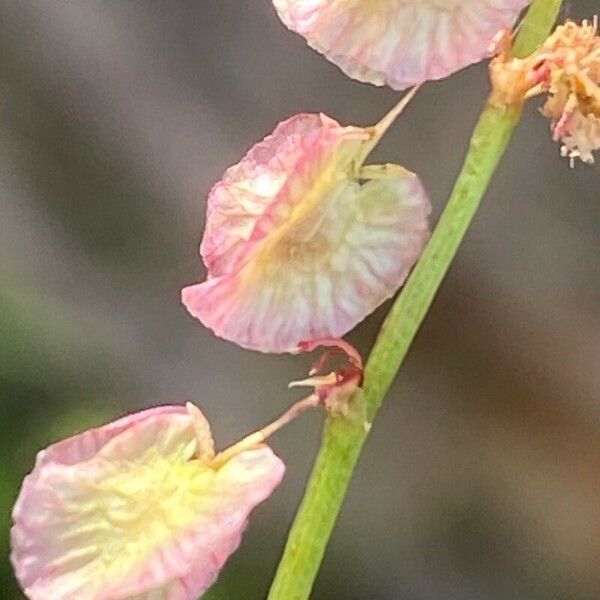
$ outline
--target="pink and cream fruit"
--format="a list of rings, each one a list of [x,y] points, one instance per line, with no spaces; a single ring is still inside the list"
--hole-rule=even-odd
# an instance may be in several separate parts
[[[500,30],[512,27],[521,10],[529,4],[531,0],[272,0],[281,19],[287,27],[303,36],[308,44],[338,66],[353,79],[377,85],[385,85],[401,90],[422,82],[444,78],[465,67],[488,57],[491,42]]]
[[[196,600],[213,582],[227,559],[237,549],[251,510],[268,497],[281,481],[284,471],[283,462],[264,444],[229,455],[228,460],[216,460],[209,425],[195,406],[168,406],[144,411],[62,441],[39,453],[33,472],[26,477],[13,512],[14,525],[11,531],[12,560],[17,578],[27,597],[33,600]]]
[[[428,237],[429,200],[417,176],[397,165],[363,166],[364,160],[395,116],[389,116],[375,127],[344,127],[323,114],[300,114],[280,124],[270,136],[253,147],[238,164],[230,168],[209,194],[206,228],[200,251],[208,272],[207,281],[184,288],[181,298],[188,311],[219,336],[251,349],[267,352],[295,352],[303,341],[343,336],[399,288],[420,254]]]

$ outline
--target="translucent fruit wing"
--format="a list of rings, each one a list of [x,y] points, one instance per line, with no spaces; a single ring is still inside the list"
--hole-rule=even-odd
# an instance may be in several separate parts
[[[235,189],[217,186],[220,196],[211,195],[207,231],[203,243],[203,256],[211,246],[208,277],[205,282],[187,287],[182,291],[182,300],[189,312],[220,336],[249,348],[266,352],[295,352],[300,342],[318,338],[341,337],[396,291],[417,259],[428,237],[429,200],[417,177],[401,167],[390,165],[362,168],[363,161],[403,106],[404,100],[375,128],[343,127],[321,114],[317,120],[300,115],[276,129],[276,136],[279,155],[273,168],[273,140],[267,144],[269,152],[253,149],[240,164],[251,164],[252,168],[231,168],[225,178],[230,187],[233,173],[250,179],[237,179]],[[243,190],[255,189],[255,180],[267,177],[270,168],[282,182],[260,209],[247,214],[243,236],[231,216],[235,206],[236,218],[248,212]],[[278,133],[282,127],[289,137],[285,142]],[[282,175],[281,164],[289,170]],[[261,155],[265,163],[255,162]]]
[[[71,438],[48,450],[25,481],[13,512],[12,559],[17,576],[27,596],[34,600],[113,600],[129,598],[163,598],[167,600],[195,600],[214,580],[229,555],[238,547],[250,511],[271,494],[282,478],[284,466],[268,447],[262,446],[241,452],[217,468],[197,453],[211,454],[212,438],[199,416],[182,407],[163,407],[126,418],[88,434]],[[86,458],[79,462],[72,460],[77,454]],[[53,458],[68,456],[67,462]]]
[[[113,438],[135,425],[147,419],[152,419],[161,415],[186,415],[186,409],[182,406],[163,406],[149,409],[123,417],[106,425],[91,429],[56,443],[38,453],[36,464],[36,468],[50,462],[68,465],[78,463],[90,459]]]
[[[386,85],[400,90],[425,81],[443,78],[487,56],[490,43],[499,30],[512,26],[520,11],[528,4],[530,0],[273,0],[280,17],[287,27],[305,37],[309,45],[326,56],[352,78],[377,85]]]

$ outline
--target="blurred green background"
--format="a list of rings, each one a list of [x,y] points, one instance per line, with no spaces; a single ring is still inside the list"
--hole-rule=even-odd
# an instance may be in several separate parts
[[[204,409],[221,447],[264,424],[299,396],[285,388],[288,381],[305,375],[310,357],[261,356],[212,337],[179,306],[179,288],[204,276],[197,255],[207,192],[223,171],[280,121],[301,111],[322,111],[347,124],[372,124],[398,99],[392,91],[354,83],[282,27],[268,1],[28,1],[0,0],[0,541],[0,598],[21,599],[7,559],[11,508],[24,474],[31,468],[36,451],[55,440],[139,408],[191,399]],[[373,431],[328,552],[313,598],[371,600],[593,600],[600,597],[600,169],[581,165],[570,171],[533,104],[528,110],[471,231]],[[426,86],[377,151],[377,159],[401,163],[418,172],[430,190],[437,215],[447,197],[487,88],[485,66],[479,65],[443,82]],[[209,598],[247,600],[264,597],[318,443],[320,418],[310,414],[277,436],[272,444],[289,465],[285,482],[272,499],[257,510],[241,550],[231,560]],[[366,355],[385,312],[385,306],[349,336]],[[598,9],[596,0],[567,2],[566,15],[583,18]]]

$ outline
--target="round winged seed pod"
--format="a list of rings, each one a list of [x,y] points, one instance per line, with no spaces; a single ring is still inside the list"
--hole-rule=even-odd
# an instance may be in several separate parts
[[[323,54],[353,79],[378,85],[385,85],[401,90],[422,82],[441,79],[488,56],[491,42],[500,30],[511,27],[522,9],[529,4],[531,0],[272,0],[279,15],[287,27],[303,36],[311,47]]]
[[[279,125],[272,135],[252,148],[240,163],[230,168],[209,195],[206,228],[200,251],[208,272],[207,280],[183,289],[182,299],[189,312],[220,336],[242,346],[265,352],[295,352],[302,341],[343,336],[397,290],[420,254],[428,237],[429,200],[417,176],[396,165],[362,166],[364,160],[395,115],[387,117],[375,128],[343,127],[326,115],[300,114]]]
[[[188,408],[169,406],[144,411],[62,441],[39,453],[33,472],[26,477],[13,512],[14,525],[11,531],[12,560],[17,578],[27,597],[33,600],[120,600],[130,599],[195,600],[212,584],[227,559],[238,548],[250,511],[269,496],[281,481],[284,470],[283,462],[265,445],[243,451],[216,465],[212,439],[208,424],[198,409],[188,404]]]

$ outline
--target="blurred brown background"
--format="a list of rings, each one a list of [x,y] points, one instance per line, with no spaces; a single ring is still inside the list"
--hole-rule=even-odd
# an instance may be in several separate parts
[[[197,253],[207,192],[223,171],[280,121],[299,111],[322,111],[347,124],[372,124],[398,99],[394,92],[352,82],[280,24],[268,0],[0,0],[0,583],[0,598],[20,599],[7,562],[9,510],[37,449],[60,437],[135,409],[172,401],[195,400],[209,416],[221,447],[263,424],[299,396],[285,388],[289,380],[304,376],[311,357],[263,356],[214,338],[179,306],[179,288],[204,276]],[[313,598],[355,600],[593,600],[600,597],[600,168],[579,165],[571,171],[548,134],[548,126],[531,105],[495,178],[483,206],[372,433],[325,560]],[[377,160],[401,162],[421,175],[431,193],[437,215],[448,196],[488,86],[484,64],[426,87],[377,150]],[[318,443],[321,419],[315,414],[302,419],[272,441],[290,467],[282,488],[255,515],[242,548],[229,563],[209,598],[242,600],[264,598]],[[349,337],[366,355],[386,310],[382,309]],[[570,1],[565,10],[572,17],[592,16],[598,0]]]

